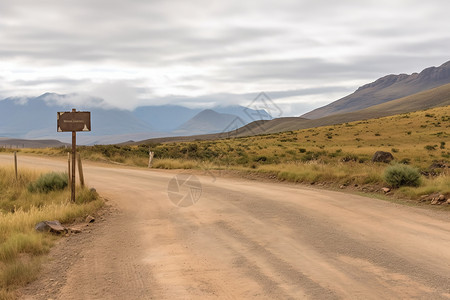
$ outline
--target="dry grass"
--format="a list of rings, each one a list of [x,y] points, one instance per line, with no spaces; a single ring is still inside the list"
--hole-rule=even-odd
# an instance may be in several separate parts
[[[198,168],[199,164],[195,161],[189,161],[178,159],[155,159],[153,163],[153,167],[155,168],[164,169],[193,169]]]
[[[103,205],[103,201],[90,191],[86,189],[78,191],[77,203],[69,203],[69,190],[46,193],[30,193],[27,188],[28,184],[38,178],[38,173],[22,170],[19,180],[15,180],[13,169],[0,168],[0,204],[1,208],[0,225],[0,299],[15,299],[15,289],[33,280],[36,276],[42,262],[43,255],[48,252],[56,237],[49,234],[36,232],[33,226],[44,220],[58,220],[62,223],[70,223],[78,218],[94,212]]]
[[[308,183],[326,183],[338,186],[342,184],[375,185],[375,186],[386,185],[383,174],[388,164],[372,163],[371,158],[376,151],[387,151],[393,154],[397,163],[405,163],[417,168],[424,173],[431,173],[429,177],[423,176],[422,184],[418,187],[407,187],[396,190],[398,196],[414,198],[433,192],[450,193],[448,185],[450,173],[450,169],[429,169],[434,161],[450,161],[450,106],[375,119],[359,121],[337,125],[241,138],[220,140],[173,143],[154,145],[155,157],[159,157],[165,163],[153,165],[157,168],[194,168],[235,169],[275,174],[280,180]]]
[[[336,185],[352,183],[359,184],[385,185],[382,174],[388,165],[370,163],[371,158],[376,151],[388,151],[394,155],[396,163],[407,164],[433,176],[423,178],[421,186],[414,188],[401,188],[396,191],[399,195],[416,198],[431,191],[439,190],[444,193],[448,192],[447,186],[438,182],[449,180],[450,169],[429,169],[435,161],[450,161],[450,106],[446,106],[427,110],[374,119],[358,121],[329,126],[277,133],[227,139],[126,146],[111,145],[107,146],[79,147],[84,159],[110,162],[147,167],[149,147],[155,153],[154,168],[173,169],[234,169],[275,174],[279,179],[305,183],[326,182]],[[23,150],[48,155],[66,155],[66,148],[53,148],[55,149]]]
[[[279,179],[295,182],[310,183],[315,183],[319,182],[326,183],[332,183],[336,185],[365,184],[377,183],[382,182],[382,178],[383,166],[375,164],[367,164],[361,165],[355,162],[347,163],[339,163],[332,166],[319,161],[312,161],[305,163],[294,163],[275,165],[260,166],[257,170],[260,172],[264,172],[276,174]]]

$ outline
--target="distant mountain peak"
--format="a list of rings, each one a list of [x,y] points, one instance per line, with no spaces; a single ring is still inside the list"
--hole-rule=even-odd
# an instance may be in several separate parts
[[[223,113],[219,113],[211,109],[205,109],[200,112],[191,119],[183,124],[179,126],[175,133],[183,135],[203,134],[223,132],[234,120],[239,118],[238,116],[231,114]],[[247,123],[243,123],[244,126]]]
[[[221,119],[225,118],[229,119],[230,118],[235,118],[236,116],[230,114],[222,113],[217,112],[211,109],[205,109],[201,111],[190,120],[191,121],[195,120],[199,120],[203,122],[213,122],[217,120],[217,118],[221,118]]]
[[[205,109],[201,111],[198,115],[203,114],[218,114],[217,112],[211,109]]]
[[[442,68],[450,68],[450,61],[449,61],[445,63],[440,66]]]
[[[37,97],[38,98],[43,98],[51,96],[59,96],[61,97],[66,95],[63,95],[52,92],[47,92]]]
[[[76,94],[60,94],[48,92],[36,97],[9,97],[0,101],[0,136],[29,139],[44,138],[60,139],[66,141],[71,136],[56,132],[56,111],[67,111],[74,107],[80,110],[87,109],[91,112],[93,127],[92,132],[80,134],[78,141],[83,144],[114,143],[132,139],[137,140],[153,137],[181,135],[189,135],[214,132],[222,132],[238,117],[242,126],[252,121],[244,112],[245,107],[235,106],[224,106],[218,107],[219,111],[215,108],[202,110],[175,105],[153,106],[141,106],[132,111],[122,110],[102,104],[103,99]],[[82,100],[74,106],[74,100]]]
[[[366,89],[376,87],[381,88],[385,88],[395,83],[403,80],[409,77],[411,75],[405,74],[401,74],[397,75],[391,74],[380,78],[373,82],[362,86],[357,89],[357,92]]]
[[[407,96],[440,86],[445,84],[450,83],[450,60],[438,67],[430,67],[423,70],[419,73],[413,73],[410,75],[402,73],[397,75],[393,74],[387,75],[360,87],[353,93],[347,96],[322,107],[307,113],[301,116],[310,119],[316,119],[331,115],[350,112],[359,110]]]

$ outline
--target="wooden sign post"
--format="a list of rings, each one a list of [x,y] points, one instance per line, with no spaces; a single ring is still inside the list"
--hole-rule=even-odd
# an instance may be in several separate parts
[[[75,182],[76,148],[76,131],[83,131],[87,132],[91,131],[91,125],[90,112],[77,112],[75,108],[70,112],[57,112],[57,132],[72,132],[72,162],[71,175],[69,174],[71,181],[70,188],[71,186],[71,201],[75,203]]]

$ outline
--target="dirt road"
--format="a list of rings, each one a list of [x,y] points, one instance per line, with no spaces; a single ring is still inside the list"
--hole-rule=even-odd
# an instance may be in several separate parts
[[[215,178],[208,175],[198,176],[201,188],[194,182],[177,182],[182,185],[179,195],[174,190],[174,181],[171,182],[172,197],[191,192],[197,202],[189,207],[176,207],[168,196],[169,183],[176,173],[111,167],[85,164],[85,176],[89,185],[95,187],[119,212],[111,216],[104,226],[100,224],[75,252],[71,263],[60,262],[64,280],[54,295],[26,294],[24,299],[303,299],[397,299],[401,298],[450,299],[450,214],[397,205],[388,202],[337,192],[311,189],[300,186],[219,177]],[[63,170],[66,162],[40,158],[19,157],[20,166]],[[0,155],[0,164],[11,163],[10,156]]]

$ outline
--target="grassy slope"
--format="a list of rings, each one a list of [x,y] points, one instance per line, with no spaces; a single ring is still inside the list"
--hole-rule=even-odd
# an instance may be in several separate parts
[[[398,160],[409,159],[418,166],[423,168],[429,165],[433,160],[446,158],[450,149],[449,141],[450,135],[450,106],[445,107],[381,118],[347,123],[342,124],[273,134],[212,141],[204,141],[164,144],[153,147],[157,157],[168,158],[193,159],[197,158],[219,163],[229,162],[229,164],[250,165],[260,157],[266,156],[265,162],[283,163],[308,160],[306,152],[317,152],[337,153],[334,158],[341,158],[346,155],[356,155],[362,159],[369,159],[376,150],[393,151]],[[435,146],[436,150],[425,150],[426,145]],[[447,142],[444,149],[440,149],[441,142]],[[189,152],[189,148],[194,145],[197,150]],[[263,165],[261,159],[257,165]]]
[[[450,105],[450,83],[442,86],[428,90],[409,96],[391,101],[354,112],[333,115],[322,118],[311,120],[300,118],[287,118],[275,119],[264,124],[257,130],[250,130],[259,134],[264,133],[273,133],[291,130],[303,129],[355,121],[360,120],[376,118],[419,110],[442,106]],[[248,134],[243,127],[241,135]]]
[[[422,185],[416,188],[402,188],[397,191],[400,196],[413,198],[433,192],[450,193],[449,168],[429,170],[434,161],[450,161],[450,106],[380,118],[300,130],[254,136],[201,141],[154,144],[78,147],[85,159],[112,162],[143,167],[147,167],[149,147],[155,153],[154,168],[185,169],[227,169],[270,174],[282,180],[307,183],[324,183],[335,186],[356,184],[378,186],[384,185],[383,175],[386,165],[369,161],[373,154],[379,150],[392,152],[397,162],[406,163],[421,170],[437,176],[424,177]],[[38,154],[53,155],[65,155],[67,149],[47,149],[21,150]]]
[[[390,113],[396,114],[430,108],[441,106],[445,106],[450,105],[450,83],[442,86],[432,89],[421,92],[420,93],[405,97],[388,102],[368,108],[363,111],[373,111],[386,111]]]
[[[98,199],[88,190],[79,190],[76,204],[68,203],[69,193],[67,189],[62,191],[55,191],[45,194],[29,192],[27,188],[29,184],[37,179],[39,174],[21,169],[19,179],[16,180],[12,169],[0,168],[0,299],[16,299],[15,289],[26,284],[35,278],[44,259],[43,255],[47,253],[57,237],[46,233],[38,233],[33,229],[36,224],[44,220],[58,220],[62,223],[73,222],[76,218],[92,213],[102,206],[102,200]]]
[[[275,133],[279,132],[303,129],[326,126],[343,123],[376,118],[414,111],[437,107],[450,105],[450,84],[446,84],[441,86],[412,95],[377,105],[358,111],[333,115],[322,118],[310,120],[305,118],[295,117],[279,118],[268,121],[259,121],[253,122],[241,128],[236,132],[202,135],[183,137],[171,137],[150,139],[144,141],[131,143],[131,145],[137,145],[145,143],[184,142],[188,141],[220,139],[229,136],[250,136],[260,134]]]
[[[416,198],[420,195],[436,192],[450,193],[449,169],[430,170],[430,165],[435,161],[450,161],[450,106],[446,106],[427,110],[374,119],[280,133],[216,140],[142,145],[138,146],[104,146],[80,147],[81,154],[86,159],[107,161],[147,167],[149,146],[155,153],[154,168],[189,169],[228,169],[271,174],[283,180],[308,183],[325,183],[338,186],[351,184],[380,186],[384,184],[382,176],[387,164],[373,163],[369,160],[377,150],[392,152],[397,162],[407,163],[425,172],[442,175],[423,179],[423,184],[417,188],[401,188],[398,192],[403,196]],[[46,150],[31,150],[37,153],[60,155],[65,153],[66,149],[50,149]]]
[[[411,95],[449,83],[448,73],[449,67],[449,61],[437,68],[435,67],[425,69],[420,74],[416,73],[409,75],[404,74],[396,75],[388,75],[378,79],[371,83],[365,85],[353,93],[330,104],[310,112],[303,115],[303,117],[311,119],[321,118],[327,115],[350,112],[356,109],[359,110],[389,101]]]
[[[241,169],[273,173],[281,179],[302,182],[333,182],[337,184],[383,184],[382,175],[386,165],[370,163],[370,159],[374,152],[380,150],[392,152],[397,161],[408,162],[424,171],[436,160],[450,160],[450,105],[443,108],[369,120],[275,134],[210,142],[196,142],[197,149],[206,148],[215,149],[206,159],[201,157],[209,154],[198,155],[204,160],[209,161],[216,167],[241,168]],[[412,197],[434,191],[449,193],[448,171],[440,177],[425,180],[423,186],[413,190],[403,189],[403,194]],[[190,153],[182,148],[189,148],[191,143],[159,146],[160,150],[167,148],[167,153],[177,152],[169,149],[179,147],[178,152],[185,153],[184,165],[200,151]],[[163,160],[161,165],[156,161],[155,166],[166,167]],[[160,151],[160,156],[164,156],[165,151]],[[173,158],[176,154],[169,154]]]

